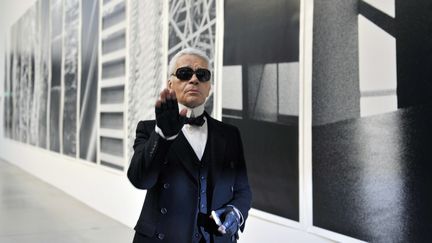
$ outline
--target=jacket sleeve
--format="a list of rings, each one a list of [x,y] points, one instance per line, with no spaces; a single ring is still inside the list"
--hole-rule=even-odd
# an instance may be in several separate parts
[[[130,181],[134,186],[140,189],[148,189],[153,187],[156,183],[160,172],[161,166],[165,160],[170,146],[173,142],[164,139],[155,132],[155,121],[140,121],[137,126],[136,132],[136,136],[133,147],[134,151],[127,174]]]
[[[246,165],[244,157],[243,147],[239,131],[236,127],[235,134],[237,143],[237,147],[236,149],[237,153],[236,176],[234,185],[233,190],[233,199],[231,202],[227,203],[236,207],[241,213],[245,222],[248,216],[248,212],[251,207],[252,194],[250,188],[248,180]],[[245,223],[243,223],[240,228],[243,232],[245,225]]]

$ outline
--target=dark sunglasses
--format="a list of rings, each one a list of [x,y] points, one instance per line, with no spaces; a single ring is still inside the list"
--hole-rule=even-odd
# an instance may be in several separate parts
[[[181,67],[176,70],[175,74],[171,74],[175,76],[180,80],[185,81],[186,81],[190,80],[192,77],[194,73],[200,82],[205,82],[209,81],[211,77],[211,73],[208,69],[200,68],[193,70],[192,68],[188,67]]]

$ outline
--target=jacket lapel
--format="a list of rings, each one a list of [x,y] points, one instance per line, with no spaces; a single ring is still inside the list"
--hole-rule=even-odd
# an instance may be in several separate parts
[[[172,148],[175,152],[178,158],[184,166],[189,174],[191,175],[195,182],[196,182],[197,172],[195,168],[196,167],[195,163],[197,163],[198,159],[194,151],[184,135],[181,131],[178,136],[175,140],[172,145]]]
[[[226,147],[226,141],[224,138],[222,131],[216,121],[212,118],[206,113],[205,113],[208,123],[209,131],[209,135],[208,133],[210,145],[209,147],[206,147],[210,149],[210,160],[209,162],[211,166],[211,178],[213,187],[215,187],[217,182],[224,167],[224,159]]]

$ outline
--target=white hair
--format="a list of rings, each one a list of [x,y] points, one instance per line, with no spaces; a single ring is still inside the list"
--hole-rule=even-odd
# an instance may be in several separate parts
[[[210,60],[209,58],[204,51],[194,48],[189,47],[182,50],[175,54],[171,59],[168,66],[168,79],[170,79],[170,76],[175,73],[176,69],[177,60],[182,56],[185,55],[194,55],[204,59],[208,66],[210,65]],[[209,67],[208,67],[209,69],[211,68]]]

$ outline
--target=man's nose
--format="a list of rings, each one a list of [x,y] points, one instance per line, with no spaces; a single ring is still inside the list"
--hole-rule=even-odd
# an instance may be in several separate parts
[[[197,78],[195,73],[194,73],[189,81],[189,83],[198,84],[199,82],[198,78]]]

